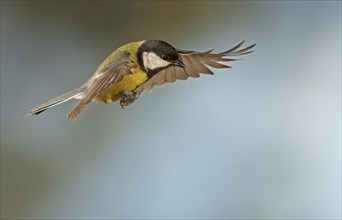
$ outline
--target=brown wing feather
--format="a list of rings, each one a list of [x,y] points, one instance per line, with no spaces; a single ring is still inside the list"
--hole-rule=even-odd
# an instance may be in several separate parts
[[[118,57],[98,72],[97,77],[94,78],[85,85],[86,87],[81,100],[79,102],[71,111],[68,115],[68,119],[71,120],[77,117],[87,104],[88,104],[101,92],[108,88],[113,83],[121,81],[125,75],[131,74],[129,66],[127,65],[130,61],[128,53],[122,53],[122,55]]]
[[[214,74],[208,67],[208,66],[216,68],[230,68],[230,66],[220,63],[221,62],[225,62],[234,61],[238,59],[226,58],[226,56],[235,56],[247,54],[253,52],[251,50],[256,44],[251,45],[245,48],[238,50],[244,43],[244,40],[234,47],[226,51],[219,53],[210,53],[213,51],[211,50],[204,52],[200,52],[190,51],[178,49],[179,56],[185,67],[184,69],[180,67],[175,66],[171,66],[161,71],[156,74],[150,79],[145,83],[136,89],[137,92],[141,92],[144,90],[151,90],[154,86],[163,84],[173,82],[177,79],[184,80],[190,77],[199,77],[200,73],[205,74]]]

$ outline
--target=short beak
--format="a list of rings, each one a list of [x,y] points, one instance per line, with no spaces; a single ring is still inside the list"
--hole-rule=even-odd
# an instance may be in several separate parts
[[[179,59],[177,60],[172,64],[175,66],[182,67],[180,68],[185,68],[185,66],[183,62]]]

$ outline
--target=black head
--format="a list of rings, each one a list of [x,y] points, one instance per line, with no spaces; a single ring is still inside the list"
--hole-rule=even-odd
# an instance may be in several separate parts
[[[138,62],[141,68],[146,70],[149,73],[154,72],[154,74],[165,68],[169,66],[178,66],[184,68],[184,64],[180,61],[178,53],[176,49],[169,44],[164,41],[156,40],[147,40],[138,48],[137,55]]]

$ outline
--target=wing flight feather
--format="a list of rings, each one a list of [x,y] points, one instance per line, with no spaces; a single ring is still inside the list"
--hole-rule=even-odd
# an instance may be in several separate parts
[[[231,66],[226,65],[220,62],[228,62],[238,60],[238,59],[229,58],[229,56],[238,56],[248,54],[254,51],[251,50],[256,44],[251,45],[247,47],[240,49],[244,42],[244,40],[232,48],[226,51],[219,53],[212,53],[213,50],[209,50],[205,52],[187,51],[188,50],[177,49],[179,56],[180,60],[184,63],[185,67],[184,69],[180,67],[176,66],[171,66],[162,70],[149,79],[149,80],[136,89],[137,92],[139,92],[152,89],[154,86],[174,82],[176,79],[183,80],[187,79],[188,77],[192,77],[196,78],[200,76],[200,74],[208,74],[212,75],[214,73],[207,67],[220,68],[231,68]]]

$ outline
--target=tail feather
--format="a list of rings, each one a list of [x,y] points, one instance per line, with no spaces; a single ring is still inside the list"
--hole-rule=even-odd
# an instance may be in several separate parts
[[[44,103],[29,110],[28,111],[21,114],[24,117],[31,115],[35,115],[39,114],[52,107],[58,105],[71,99],[74,98],[82,93],[83,92],[79,89],[76,89],[71,91],[54,98]]]

